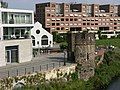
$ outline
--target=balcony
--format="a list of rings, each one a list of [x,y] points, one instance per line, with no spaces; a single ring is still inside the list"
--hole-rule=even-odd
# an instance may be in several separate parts
[[[26,34],[24,36],[16,35],[3,35],[3,40],[11,40],[24,39],[30,39],[30,35]]]

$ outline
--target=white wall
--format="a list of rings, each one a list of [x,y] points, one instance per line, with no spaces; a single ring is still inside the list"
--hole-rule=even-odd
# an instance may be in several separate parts
[[[30,61],[31,61],[32,57],[32,46],[31,39],[22,39],[20,40],[8,40],[0,41],[0,66],[5,66],[7,63],[5,57],[5,47],[8,46],[13,46],[18,45],[18,48],[19,52],[18,50],[19,56],[19,63]]]
[[[53,47],[53,35],[48,32],[44,29],[43,29],[41,24],[38,22],[37,21],[34,25],[34,26],[31,30],[31,35],[35,37],[35,46],[33,46],[33,48],[37,48],[40,47],[38,48],[47,47],[50,45],[50,47]],[[44,35],[48,36],[48,45],[41,45],[41,37]],[[40,34],[36,34],[36,30],[40,30]],[[39,45],[38,46],[37,41],[39,41]],[[50,43],[51,40],[51,45]]]

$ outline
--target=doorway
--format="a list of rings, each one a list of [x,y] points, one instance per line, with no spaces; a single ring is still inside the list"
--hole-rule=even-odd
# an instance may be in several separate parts
[[[18,56],[19,58],[18,51],[18,46],[7,46],[6,48],[5,46],[6,52],[6,59],[7,63],[18,63]]]

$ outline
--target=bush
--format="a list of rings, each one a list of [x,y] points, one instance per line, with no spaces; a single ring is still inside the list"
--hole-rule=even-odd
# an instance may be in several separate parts
[[[65,49],[67,49],[68,45],[67,43],[61,43],[60,45],[60,49],[63,51]]]
[[[59,43],[68,41],[66,40],[67,34],[60,34],[56,32],[51,33],[53,34],[53,41]]]
[[[101,37],[100,35],[100,39],[107,39],[107,35],[102,35]]]
[[[119,38],[120,40],[120,34],[116,36],[118,37],[116,38]]]
[[[112,40],[113,39],[117,38],[115,36],[111,36]]]

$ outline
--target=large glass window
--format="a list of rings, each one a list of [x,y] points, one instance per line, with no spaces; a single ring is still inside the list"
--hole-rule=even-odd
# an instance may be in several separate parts
[[[29,32],[30,28],[4,28],[3,31],[3,36],[4,40],[13,39],[20,39],[21,37],[21,39],[26,37],[27,38],[29,38]],[[28,33],[28,37],[26,35],[27,31]]]
[[[26,13],[14,13],[2,12],[2,23],[5,24],[9,24],[7,23],[12,24],[32,24],[32,14]]]
[[[41,39],[41,43],[42,41],[41,45],[48,45],[48,37],[45,35],[43,35]]]
[[[8,20],[7,13],[5,12],[3,12],[2,15],[2,23],[4,24],[9,22],[7,22]]]

